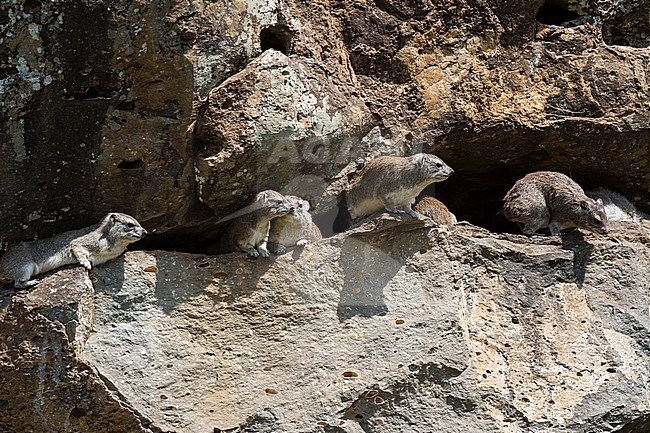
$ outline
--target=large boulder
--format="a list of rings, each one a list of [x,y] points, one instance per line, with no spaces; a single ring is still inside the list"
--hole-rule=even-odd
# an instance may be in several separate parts
[[[646,238],[622,235],[616,239],[579,234],[530,240],[522,236],[494,235],[482,229],[458,226],[449,230],[384,217],[369,220],[351,231],[269,260],[253,260],[240,253],[210,256],[163,252],[133,252],[92,271],[95,305],[83,269],[62,270],[38,285],[34,292],[6,295],[3,304],[5,358],[0,390],[6,431],[46,431],[74,422],[80,432],[109,432],[117,421],[138,431],[206,432],[380,431],[399,432],[489,432],[526,431],[563,432],[634,432],[649,428],[650,401],[647,395],[650,360],[647,300],[650,255]],[[100,414],[115,410],[115,421]]]

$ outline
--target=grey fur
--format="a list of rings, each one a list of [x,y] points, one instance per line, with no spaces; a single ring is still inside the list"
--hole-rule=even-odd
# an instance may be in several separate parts
[[[602,187],[597,188],[586,192],[588,196],[594,199],[599,199],[603,202],[605,210],[610,226],[620,231],[635,231],[639,230],[646,233],[650,230],[650,215],[644,213],[638,210],[634,204],[621,194]]]
[[[238,251],[244,251],[252,257],[268,257],[270,254],[267,247],[271,220],[285,215],[292,211],[291,205],[283,195],[273,190],[266,190],[257,194],[251,203],[245,208],[247,212],[236,218],[217,241],[207,249],[207,254],[220,254]]]
[[[346,196],[348,209],[352,219],[360,218],[380,211],[384,209],[389,212],[400,214],[408,214],[414,218],[418,218],[418,214],[411,207],[422,190],[432,183],[442,181],[448,178],[454,172],[451,168],[435,155],[421,153],[408,157],[383,156],[370,161],[361,171],[351,184]]]
[[[310,206],[307,201],[295,196],[286,196],[287,200],[292,204],[293,211],[281,217],[272,220],[269,236],[268,247],[271,252],[282,254],[286,252],[287,248],[298,246],[303,246],[312,241],[316,241],[322,239],[321,233],[317,226],[313,223],[311,215],[309,212]]]
[[[86,228],[61,233],[53,237],[26,242],[22,242],[9,248],[7,252],[0,259],[0,280],[7,283],[13,281],[16,288],[24,288],[37,284],[37,280],[30,280],[34,276],[70,264],[80,264],[89,270],[94,266],[104,263],[117,257],[124,252],[129,244],[142,238],[147,232],[133,217],[120,213],[108,213],[100,223]]]
[[[607,218],[602,201],[589,198],[578,184],[562,173],[543,171],[528,174],[523,178],[517,181],[505,196],[503,211],[506,218],[517,223],[525,234],[531,235],[541,228],[548,227],[553,235],[559,235],[562,229],[576,227],[603,234],[607,232]]]

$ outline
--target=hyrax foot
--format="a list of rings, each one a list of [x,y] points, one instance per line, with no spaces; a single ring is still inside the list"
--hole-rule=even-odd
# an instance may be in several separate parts
[[[255,258],[259,257],[260,253],[255,248],[251,247],[247,248],[242,248],[242,251],[246,252],[248,255],[254,258]]]
[[[297,241],[296,245],[301,247],[306,245],[310,242],[306,239],[301,239]]]
[[[403,215],[407,213],[403,210],[396,209],[391,207],[385,206],[385,209],[388,213],[396,215]]]
[[[419,219],[420,217],[420,216],[416,211],[412,210],[408,210],[405,212],[411,216],[411,217],[415,219]]]
[[[15,288],[19,289],[23,289],[31,287],[36,285],[39,282],[36,280],[29,280],[25,281],[16,281],[14,285]]]
[[[259,254],[263,257],[268,257],[270,256],[270,252],[265,248],[260,246],[261,247],[258,247]]]

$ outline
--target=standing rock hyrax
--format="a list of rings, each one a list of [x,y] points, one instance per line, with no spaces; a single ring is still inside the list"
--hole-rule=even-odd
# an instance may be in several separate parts
[[[401,157],[385,156],[377,158],[369,162],[354,179],[349,188],[346,197],[349,212],[352,220],[375,213],[384,209],[391,213],[401,214],[406,213],[417,219],[418,215],[411,207],[416,198],[425,187],[432,183],[446,180],[454,171],[439,158],[430,154],[421,153],[408,157]]]
[[[251,203],[244,209],[245,213],[235,219],[218,241],[207,249],[207,254],[217,254],[241,251],[248,253],[252,257],[268,257],[270,254],[267,247],[271,220],[285,215],[292,211],[291,203],[281,194],[272,190],[266,190],[257,194]]]
[[[89,270],[94,266],[104,263],[117,257],[124,252],[129,244],[142,238],[148,233],[133,217],[120,213],[109,213],[100,223],[86,228],[64,232],[52,237],[18,244],[10,247],[0,260],[0,280],[7,282],[15,281],[15,288],[24,288],[37,284],[37,280],[29,280],[34,276],[70,264],[80,264]]]
[[[310,206],[307,201],[295,196],[286,196],[287,200],[292,204],[292,211],[286,215],[272,220],[270,229],[268,245],[271,252],[281,254],[285,253],[287,248],[298,246],[303,246],[312,241],[316,241],[322,239],[321,233],[317,226],[313,222],[309,212]]]
[[[418,213],[429,218],[438,225],[451,226],[457,223],[457,220],[454,214],[450,212],[446,206],[440,201],[432,197],[426,196],[419,200],[414,209]]]
[[[541,228],[548,227],[553,235],[559,235],[562,229],[576,227],[603,234],[607,232],[607,218],[603,204],[601,200],[594,200],[585,195],[583,189],[566,175],[555,172],[542,171],[528,174],[516,182],[505,196],[503,211],[507,219],[518,223],[524,234],[531,235]]]

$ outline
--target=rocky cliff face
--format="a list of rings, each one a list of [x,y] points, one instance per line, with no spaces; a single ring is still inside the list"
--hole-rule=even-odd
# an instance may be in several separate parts
[[[539,169],[563,171],[587,188],[603,186],[622,193],[643,210],[650,213],[649,5],[641,0],[430,1],[426,0],[337,1],[237,0],[227,2],[92,0],[57,2],[18,0],[0,3],[0,151],[0,246],[96,223],[108,210],[131,213],[153,234],[134,248],[144,250],[92,271],[93,282],[76,267],[49,276],[31,292],[3,291],[0,372],[0,429],[13,432],[206,431],[541,431],[649,431],[647,385],[648,363],[648,239],[633,235],[537,240],[497,233],[517,231],[499,212],[503,195],[522,174]],[[456,171],[453,177],[431,189],[459,218],[491,230],[455,228],[448,232],[386,219],[274,260],[251,262],[240,254],[209,258],[200,254],[224,228],[216,223],[260,190],[271,188],[310,199],[321,231],[328,236],[343,229],[336,202],[361,162],[382,154],[408,154],[418,151],[436,152]]]
[[[449,231],[418,222],[378,218],[348,232],[274,259],[253,261],[242,254],[208,256],[156,251],[131,253],[92,272],[92,284],[80,267],[50,275],[33,292],[17,294],[5,291],[2,305],[3,345],[0,383],[4,431],[303,432],[647,432],[650,318],[648,312],[650,252],[641,238],[623,237],[614,240],[575,233],[562,240],[551,238],[531,241],[522,236],[495,235],[481,229],[458,226]]]

